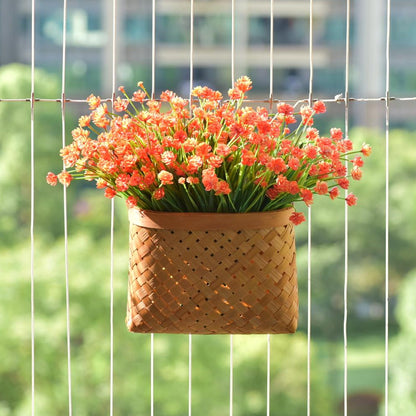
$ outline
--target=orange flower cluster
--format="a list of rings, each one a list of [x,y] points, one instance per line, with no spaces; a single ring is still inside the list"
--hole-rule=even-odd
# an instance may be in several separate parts
[[[207,87],[196,87],[192,92],[192,104],[170,91],[162,92],[159,100],[151,99],[142,83],[130,98],[120,86],[124,98],[119,97],[112,103],[113,112],[97,97],[92,95],[87,99],[92,114],[80,117],[79,126],[72,131],[73,142],[60,151],[66,169],[58,175],[48,172],[47,182],[54,186],[59,181],[67,187],[73,178],[95,180],[97,188],[103,189],[106,197],[122,196],[129,207],[138,206],[143,209],[170,211],[255,212],[280,209],[290,206],[296,201],[302,201],[309,207],[315,195],[326,195],[333,199],[338,198],[340,188],[349,189],[349,178],[361,180],[363,160],[360,156],[353,157],[351,171],[347,167],[347,157],[355,153],[369,156],[372,148],[366,144],[359,150],[353,150],[353,143],[337,128],[331,129],[328,137],[321,136],[318,130],[313,127],[315,115],[327,111],[322,101],[315,102],[312,108],[305,105],[298,110],[286,103],[278,103],[276,114],[270,114],[265,107],[243,107],[246,92],[252,88],[250,79],[243,75],[228,92],[229,100],[223,100],[222,94]],[[303,214],[298,212],[291,217],[296,225],[305,220]],[[348,205],[354,205],[357,199],[352,193],[345,198]],[[162,111],[162,106],[168,106],[167,111]]]

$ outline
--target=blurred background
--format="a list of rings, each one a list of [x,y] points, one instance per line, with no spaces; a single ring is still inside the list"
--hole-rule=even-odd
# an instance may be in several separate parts
[[[359,196],[358,206],[349,210],[348,341],[348,395],[350,416],[374,416],[384,414],[384,350],[386,143],[389,138],[389,246],[388,269],[390,285],[390,416],[416,414],[416,309],[414,299],[416,291],[416,98],[416,3],[411,0],[396,0],[391,6],[390,82],[389,133],[386,137],[386,61],[386,2],[352,0],[349,80],[350,102],[347,122],[351,139],[358,144],[370,142],[374,153],[365,165],[363,181],[354,183],[353,191]],[[31,0],[0,0],[0,382],[0,416],[22,416],[31,413],[30,304],[31,249],[30,232],[31,151],[30,108],[31,80]],[[61,98],[63,1],[37,0],[35,4],[35,96],[43,100],[34,104],[35,201],[35,408],[38,415],[58,415],[68,413],[63,205],[62,191],[45,185],[46,173],[61,169],[62,123]],[[110,203],[89,184],[74,183],[68,190],[68,231],[72,372],[72,402],[75,415],[103,415],[109,413],[110,369]],[[321,200],[312,210],[312,303],[311,416],[335,416],[343,414],[344,205]],[[67,9],[67,26],[65,95],[71,100],[64,109],[67,142],[79,116],[89,111],[84,100],[91,92],[102,97],[111,97],[113,2],[96,0],[70,0]],[[150,415],[150,336],[129,334],[124,326],[128,257],[128,224],[124,203],[117,201],[115,214],[114,267],[115,303],[114,414]],[[296,416],[306,413],[307,225],[297,227],[300,326],[297,334],[271,336],[271,415]],[[309,98],[309,0],[273,0],[273,99],[290,100]],[[231,86],[232,1],[194,0],[194,86],[202,83],[225,93]],[[171,89],[187,97],[189,90],[190,0],[155,0],[155,93]],[[345,92],[346,0],[314,0],[313,5],[313,98],[330,99]],[[148,0],[118,0],[116,19],[116,82],[131,93],[141,79],[150,90],[152,82],[152,2]],[[247,75],[254,81],[250,99],[267,100],[270,96],[270,0],[235,0],[235,76]],[[192,407],[193,415],[217,416],[229,414],[229,336],[193,336]],[[188,336],[155,335],[155,415],[182,416],[188,413]],[[234,336],[234,416],[266,415],[266,380],[267,338],[263,336]],[[345,128],[345,103],[327,103],[328,114],[317,121],[322,134],[334,126]]]

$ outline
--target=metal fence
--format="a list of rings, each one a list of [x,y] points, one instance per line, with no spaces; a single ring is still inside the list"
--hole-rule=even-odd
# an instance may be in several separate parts
[[[350,102],[380,102],[385,104],[385,138],[386,160],[385,181],[386,185],[385,204],[385,384],[385,414],[388,415],[389,388],[388,384],[389,374],[389,215],[389,133],[390,105],[393,100],[408,101],[415,100],[415,97],[391,98],[389,85],[390,77],[390,1],[386,0],[386,28],[385,61],[386,68],[385,93],[383,97],[351,97],[349,88],[350,72],[350,36],[351,7],[350,0],[346,0],[345,67],[345,81],[343,94],[334,98],[314,97],[314,1],[310,0],[309,5],[309,88],[304,97],[298,97],[297,101],[311,103],[318,98],[328,103],[340,103],[344,105],[345,133],[348,137],[350,122]],[[61,108],[62,146],[65,146],[66,136],[65,117],[68,103],[82,103],[86,100],[71,99],[66,92],[67,49],[66,44],[68,0],[63,0],[62,5],[63,30],[62,37],[62,63],[61,96],[48,99],[40,98],[35,96],[36,38],[36,26],[35,21],[37,0],[31,0],[31,96],[27,98],[0,99],[0,101],[15,101],[30,102],[31,114],[31,220],[30,228],[31,250],[31,357],[32,415],[35,415],[36,390],[35,345],[35,309],[34,294],[36,277],[35,270],[35,219],[36,193],[34,180],[35,174],[35,143],[37,139],[34,127],[36,108],[46,102],[58,102]],[[348,333],[347,328],[348,318],[349,234],[348,221],[349,209],[345,207],[344,256],[344,321],[343,326],[344,348],[344,415],[348,414],[347,401],[348,375]],[[310,364],[312,285],[312,277],[313,271],[311,266],[313,209],[308,208],[308,306],[307,329],[308,342],[307,379],[307,415],[310,415],[311,390]],[[68,247],[66,242],[64,249],[65,257],[67,344],[67,352],[69,415],[73,415],[72,395],[70,302],[68,260]],[[274,18],[279,12],[274,0],[270,0],[269,65],[269,94],[258,101],[272,105],[279,101],[274,95],[274,65],[276,54],[274,43]],[[117,25],[118,1],[112,0],[111,77],[111,96],[105,100],[112,102],[116,97],[117,62]],[[109,414],[113,416],[114,380],[114,323],[113,312],[114,308],[113,287],[113,250],[111,250],[110,340],[111,344],[110,363],[110,382]],[[237,59],[235,28],[239,0],[230,0],[231,42],[229,49],[231,68],[229,76],[232,84],[236,75],[235,63]],[[152,0],[151,83],[151,92],[153,96],[157,86],[156,72],[157,66],[156,16],[157,12],[157,0]],[[194,7],[197,0],[189,0],[190,31],[189,54],[189,83],[192,89],[194,82]],[[151,395],[151,415],[154,416],[154,336],[151,334],[150,380],[141,380],[140,383],[150,383]],[[229,360],[230,364],[229,381],[229,414],[233,415],[233,336],[230,336]],[[267,339],[267,387],[265,400],[267,404],[267,415],[273,414],[270,408],[270,368],[271,352],[270,335]],[[192,414],[192,360],[193,340],[189,334],[189,363],[188,416]],[[111,206],[110,244],[113,248],[114,230],[114,202]],[[66,189],[64,196],[65,242],[68,238]]]

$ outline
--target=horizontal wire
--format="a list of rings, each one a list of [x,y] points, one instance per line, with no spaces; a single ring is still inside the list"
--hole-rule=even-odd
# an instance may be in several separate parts
[[[416,101],[416,97],[383,97],[374,98],[354,97],[347,98],[349,102],[374,102],[397,101]],[[247,99],[243,102],[252,103],[280,103],[282,102],[299,104],[304,103],[309,103],[309,98],[293,99],[272,99],[269,98],[265,99]],[[63,100],[66,103],[88,103],[87,99],[75,99],[65,98],[64,100],[61,98],[38,98],[34,97],[33,102],[51,102],[62,103]],[[340,97],[342,98],[317,98],[313,99],[314,102],[319,101],[327,103],[345,103],[347,99]],[[16,98],[6,99],[0,98],[0,102],[25,102],[32,103],[32,98]],[[112,102],[112,98],[101,99],[101,102]],[[155,101],[160,101],[156,99]]]

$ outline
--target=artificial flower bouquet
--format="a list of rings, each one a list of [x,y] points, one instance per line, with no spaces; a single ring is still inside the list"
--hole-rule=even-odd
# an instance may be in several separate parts
[[[66,169],[57,175],[48,172],[47,181],[53,186],[59,181],[67,187],[75,177],[95,182],[107,198],[121,197],[126,200],[132,229],[131,240],[136,240],[130,251],[130,293],[128,324],[130,330],[141,332],[249,333],[256,332],[293,332],[297,319],[297,292],[293,226],[304,221],[304,214],[294,211],[293,204],[300,200],[310,207],[316,195],[345,199],[348,205],[354,205],[358,199],[351,193],[341,196],[349,186],[349,179],[359,180],[362,175],[363,157],[371,154],[371,147],[365,144],[357,151],[339,128],[331,128],[329,136],[323,136],[313,127],[315,115],[326,112],[325,104],[317,100],[312,107],[303,104],[298,110],[286,103],[278,103],[272,115],[267,108],[244,106],[246,94],[252,87],[250,78],[243,76],[236,81],[225,100],[220,92],[200,86],[193,89],[191,102],[170,91],[163,92],[158,100],[151,98],[141,82],[131,97],[120,87],[122,95],[112,102],[111,108],[94,95],[87,98],[92,114],[80,117],[79,125],[72,133],[73,141],[60,151]],[[276,314],[281,314],[281,304],[291,313],[284,325],[272,328],[263,322],[277,322]],[[276,307],[276,298],[290,292],[295,297],[283,299]],[[277,281],[292,282],[290,288],[278,287]],[[247,237],[240,239],[243,227],[249,229]],[[236,283],[247,291],[237,295]],[[289,249],[283,262],[281,252],[285,247]],[[238,224],[233,226],[232,214],[237,214]],[[184,317],[191,317],[184,327],[180,325]],[[148,269],[151,279],[143,281]],[[165,214],[174,213],[165,223]],[[215,306],[206,301],[216,298]],[[152,260],[148,261],[147,253],[152,253]],[[260,220],[260,213],[265,214],[265,220]],[[202,242],[207,234],[210,242]],[[232,235],[223,232],[229,227]],[[225,254],[226,246],[230,246],[230,252]],[[161,289],[162,275],[166,281]],[[152,235],[142,235],[145,229]]]

